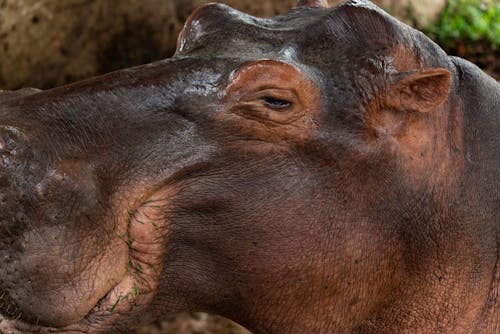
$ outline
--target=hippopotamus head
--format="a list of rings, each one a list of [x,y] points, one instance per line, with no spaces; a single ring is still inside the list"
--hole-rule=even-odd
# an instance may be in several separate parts
[[[397,21],[368,1],[354,0],[329,9],[320,1],[302,1],[299,7],[270,19],[255,18],[220,4],[206,4],[192,13],[179,37],[177,52],[172,58],[46,91],[3,92],[0,96],[0,310],[3,315],[0,330],[9,333],[81,332],[96,333],[125,332],[140,324],[180,311],[208,311],[232,318],[258,333],[327,333],[424,332],[465,332],[480,328],[498,328],[498,281],[492,280],[498,259],[498,127],[499,85],[465,62],[448,56],[424,35]]]

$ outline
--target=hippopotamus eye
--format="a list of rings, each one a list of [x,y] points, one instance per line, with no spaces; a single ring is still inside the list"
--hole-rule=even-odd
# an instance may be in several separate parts
[[[269,96],[265,96],[261,98],[264,104],[265,105],[270,108],[275,109],[285,109],[291,106],[292,104],[291,102],[281,99]]]
[[[264,133],[274,132],[274,139],[279,137],[276,131],[282,131],[282,135],[291,129],[296,132],[292,136],[305,137],[315,126],[314,118],[318,116],[321,109],[321,93],[316,83],[302,70],[290,64],[276,60],[258,60],[241,64],[239,68],[231,74],[227,87],[224,92],[223,101],[228,114],[236,117],[230,119],[238,123],[240,128],[248,125],[245,131],[254,131],[261,139],[265,137]],[[266,125],[259,129],[259,123]]]

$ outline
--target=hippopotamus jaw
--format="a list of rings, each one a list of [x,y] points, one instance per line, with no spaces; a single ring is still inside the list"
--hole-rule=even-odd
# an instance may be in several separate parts
[[[94,332],[107,331],[118,323],[133,325],[148,318],[145,310],[156,293],[159,277],[163,268],[162,260],[169,231],[168,221],[165,216],[165,212],[168,211],[169,199],[174,194],[173,187],[165,186],[157,190],[143,201],[137,208],[127,211],[126,219],[127,223],[125,232],[118,234],[121,241],[127,246],[128,260],[126,270],[115,285],[103,295],[81,320],[69,325],[51,326],[44,326],[35,320],[31,324],[20,320],[22,313],[16,311],[14,306],[4,311],[11,313],[11,320],[0,316],[0,332],[4,333],[31,332],[43,333],[54,332]],[[7,302],[7,293],[2,292],[2,301]],[[121,266],[118,260],[116,265]],[[127,319],[123,323],[123,318]]]

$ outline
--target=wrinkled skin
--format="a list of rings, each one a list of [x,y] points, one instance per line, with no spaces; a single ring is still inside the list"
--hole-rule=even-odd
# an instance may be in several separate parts
[[[27,90],[0,94],[0,258],[0,311],[4,314],[0,329],[6,333],[123,333],[140,324],[180,311],[205,311],[225,315],[257,333],[500,333],[500,181],[500,86],[469,62],[448,56],[420,33],[396,21],[367,1],[351,1],[330,9],[322,7],[322,1],[301,1],[302,6],[274,19],[257,19],[218,4],[203,6],[190,17],[180,37],[177,53],[173,58],[47,91]]]

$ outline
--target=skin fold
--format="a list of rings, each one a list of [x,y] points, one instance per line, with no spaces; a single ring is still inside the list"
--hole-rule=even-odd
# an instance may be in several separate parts
[[[347,333],[500,333],[500,85],[469,62],[449,56],[421,33],[396,20],[368,1],[352,0],[328,9],[323,1],[303,1],[288,13],[269,19],[255,18],[218,3],[201,6],[191,15],[179,37],[177,52],[172,58],[45,91],[31,89],[0,93],[0,332],[4,333],[128,333],[132,328],[177,312],[203,311],[219,314],[241,323],[256,334]]]

